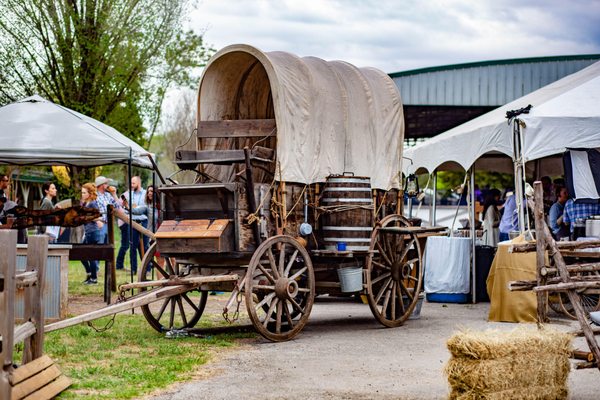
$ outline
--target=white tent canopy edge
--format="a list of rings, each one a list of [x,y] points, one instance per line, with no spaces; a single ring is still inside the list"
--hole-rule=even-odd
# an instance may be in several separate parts
[[[37,95],[0,107],[0,136],[2,144],[0,148],[0,164],[25,165],[71,165],[87,167],[118,163],[127,163],[131,157],[132,165],[152,169],[151,154],[136,143],[113,128],[96,120],[47,100]]]

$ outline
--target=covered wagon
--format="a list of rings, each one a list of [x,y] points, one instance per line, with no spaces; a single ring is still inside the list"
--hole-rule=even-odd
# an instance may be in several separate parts
[[[300,57],[284,52],[264,52],[248,45],[231,45],[214,54],[200,80],[195,150],[178,150],[175,155],[177,165],[183,170],[195,171],[197,177],[194,184],[167,184],[159,188],[164,220],[139,272],[139,286],[148,281],[148,287],[164,278],[188,285],[189,290],[165,297],[158,305],[144,305],[144,314],[152,326],[161,331],[194,327],[202,314],[209,289],[232,292],[224,314],[230,320],[244,297],[251,322],[264,337],[275,341],[287,340],[298,334],[306,323],[316,295],[349,292],[365,295],[376,319],[388,327],[399,326],[410,316],[422,287],[422,242],[427,229],[410,226],[401,215],[401,165],[404,126],[401,97],[393,81],[384,73],[374,68],[359,68],[342,61],[327,61],[314,57]]]

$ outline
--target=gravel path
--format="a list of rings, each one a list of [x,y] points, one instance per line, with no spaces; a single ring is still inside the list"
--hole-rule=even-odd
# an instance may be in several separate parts
[[[495,328],[505,330],[514,329],[515,324],[486,322],[489,304],[466,305],[429,303],[423,305],[420,319],[408,321],[403,327],[392,329],[383,328],[374,319],[368,306],[347,300],[320,298],[314,306],[309,323],[296,339],[282,343],[272,343],[260,338],[236,350],[223,354],[220,359],[205,366],[198,380],[176,386],[167,391],[149,398],[157,400],[212,399],[444,399],[449,391],[442,369],[449,356],[444,342],[460,327],[479,329]],[[600,398],[600,377],[598,369],[571,371],[569,385],[572,399],[589,400]],[[576,325],[572,321],[561,320],[552,326],[562,330],[572,330]]]

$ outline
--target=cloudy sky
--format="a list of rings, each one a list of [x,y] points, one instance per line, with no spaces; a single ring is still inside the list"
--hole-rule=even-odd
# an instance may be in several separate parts
[[[302,56],[316,56],[327,60],[341,59],[359,66],[374,66],[388,73],[432,66],[497,59],[561,55],[600,53],[600,1],[595,0],[333,0],[198,0],[195,10],[190,15],[190,25],[198,32],[204,31],[205,42],[219,49],[227,45],[237,43],[251,44],[265,51],[282,50]]]

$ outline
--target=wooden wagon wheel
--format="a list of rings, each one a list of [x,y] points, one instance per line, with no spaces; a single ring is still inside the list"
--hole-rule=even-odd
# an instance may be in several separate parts
[[[600,310],[600,295],[596,293],[589,293],[590,290],[584,290],[579,293],[582,307],[586,314],[586,315],[591,312]],[[568,317],[575,320],[577,319],[573,305],[570,302],[568,297],[566,293],[560,293],[559,298],[560,308],[563,313]]]
[[[261,335],[272,341],[283,341],[291,339],[299,333],[307,322],[315,298],[315,282],[313,266],[308,253],[304,247],[292,237],[282,235],[269,238],[260,245],[253,255],[248,268],[245,284],[245,299],[248,313],[253,324]]]
[[[158,301],[159,306],[151,304],[147,305],[141,307],[143,314],[150,325],[156,330],[160,332],[194,327],[200,318],[205,308],[208,295],[207,291],[202,291],[195,289],[184,293],[166,298],[162,301]],[[138,272],[138,282],[167,278],[173,276],[182,276],[182,270],[179,263],[170,258],[159,258],[156,249],[156,243],[153,243],[149,248],[142,262],[141,267]],[[141,288],[140,291],[146,291],[146,288]]]
[[[403,235],[381,230],[382,227],[406,227],[411,225],[404,217],[399,215],[389,215],[380,221],[373,231],[369,253],[367,260],[367,296],[369,305],[375,317],[379,322],[388,327],[396,327],[402,325],[411,314],[418,300],[418,296],[421,290],[423,277],[421,251],[416,234],[412,233]]]

